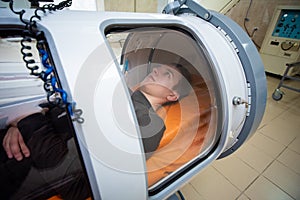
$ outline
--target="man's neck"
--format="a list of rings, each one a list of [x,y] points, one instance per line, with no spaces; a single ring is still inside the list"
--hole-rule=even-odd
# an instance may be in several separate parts
[[[142,91],[141,92],[147,99],[151,105],[154,110],[157,111],[158,108],[162,106],[163,103],[165,103],[163,99],[162,101],[162,99],[148,94]]]

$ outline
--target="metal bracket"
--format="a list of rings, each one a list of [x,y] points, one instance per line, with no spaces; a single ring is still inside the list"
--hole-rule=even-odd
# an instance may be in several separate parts
[[[196,2],[192,0],[173,0],[175,1],[170,3],[164,8],[163,13],[168,14],[178,15],[179,14],[188,12],[186,10],[188,10],[188,11],[198,15],[201,18],[207,21],[209,21],[210,20],[212,16],[210,12],[206,9],[200,5]],[[182,8],[183,4],[187,6],[187,8]],[[179,12],[184,9],[185,9],[185,11],[183,12]]]

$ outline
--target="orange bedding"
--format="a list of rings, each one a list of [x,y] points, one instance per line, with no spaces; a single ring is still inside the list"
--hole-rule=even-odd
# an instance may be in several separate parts
[[[158,148],[156,151],[146,162],[148,174],[148,186],[150,187],[158,181],[165,177],[188,162],[199,154],[208,130],[208,127],[211,115],[211,101],[209,92],[202,78],[197,78],[193,85],[193,90],[190,95],[182,99],[178,102],[174,104],[163,106],[157,113],[165,120],[166,130]]]

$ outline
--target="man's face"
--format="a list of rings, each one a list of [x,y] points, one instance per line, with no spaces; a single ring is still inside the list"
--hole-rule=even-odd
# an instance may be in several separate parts
[[[177,95],[177,97],[175,101],[177,100],[179,96],[178,95],[173,89],[179,82],[181,80],[182,76],[176,69],[170,66],[166,65],[159,65],[161,66],[154,67],[151,73],[147,75],[143,81],[141,83],[141,90],[146,93],[153,96],[158,97],[166,98],[169,95]],[[173,101],[169,99],[168,99],[168,101]]]

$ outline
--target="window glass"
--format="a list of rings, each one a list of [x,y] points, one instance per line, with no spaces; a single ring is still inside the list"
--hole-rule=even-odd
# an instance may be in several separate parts
[[[52,197],[54,199],[83,199],[91,197],[89,186],[81,160],[77,150],[76,139],[73,134],[72,123],[65,109],[48,103],[44,87],[44,82],[36,76],[30,75],[30,70],[26,68],[21,52],[20,35],[23,32],[16,29],[8,30],[0,28],[0,94],[1,98],[0,103],[0,138],[1,142],[0,153],[0,175],[1,173],[0,186],[1,190],[0,199],[47,199]],[[35,63],[30,66],[36,65],[43,70],[40,57],[36,47],[36,42],[33,38],[33,41],[22,43],[26,46],[31,48],[23,51],[33,55],[27,55],[25,59],[34,59]],[[10,154],[14,156],[9,155],[8,151],[12,151],[12,144],[17,145],[20,155]],[[20,138],[24,141],[23,145]]]
[[[150,189],[154,188],[165,182],[181,170],[187,168],[192,161],[199,160],[210,152],[215,144],[219,136],[217,129],[220,128],[220,108],[217,98],[219,92],[209,59],[200,41],[196,39],[188,32],[182,29],[174,27],[170,28],[146,27],[133,29],[131,28],[125,31],[111,32],[107,35],[107,39],[113,51],[130,93],[141,134],[144,147],[147,168],[148,180],[148,184]],[[179,98],[173,98],[175,94]],[[178,68],[184,68],[184,71]],[[181,85],[183,90],[179,89]]]

